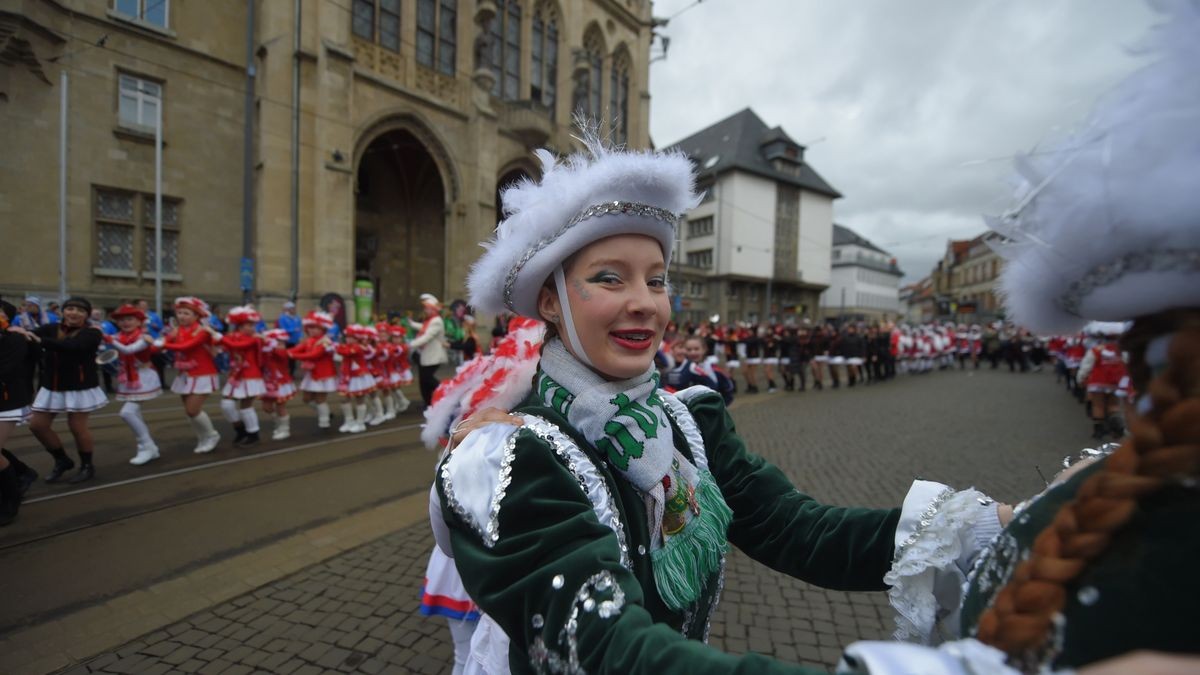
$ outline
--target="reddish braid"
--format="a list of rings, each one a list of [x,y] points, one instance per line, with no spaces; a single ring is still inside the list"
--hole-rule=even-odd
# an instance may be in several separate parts
[[[1106,461],[1103,469],[1084,479],[1073,500],[1063,505],[1052,522],[1035,539],[1030,557],[1017,565],[1009,582],[997,593],[991,606],[979,617],[977,638],[1014,656],[1043,646],[1056,614],[1061,611],[1067,600],[1066,587],[1106,550],[1115,533],[1124,527],[1138,510],[1139,501],[1181,477],[1200,476],[1200,310],[1177,310],[1138,320],[1124,342],[1131,360],[1131,373],[1137,391],[1150,397],[1151,410],[1142,417],[1127,409],[1129,436]],[[1168,350],[1167,368],[1154,375],[1144,358],[1147,345],[1155,336],[1173,333]]]

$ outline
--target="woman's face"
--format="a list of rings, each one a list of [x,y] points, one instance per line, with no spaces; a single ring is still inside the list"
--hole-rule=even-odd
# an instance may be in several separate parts
[[[325,330],[319,326],[311,325],[304,328],[304,331],[307,336],[311,338],[318,338],[325,334]]]
[[[618,235],[594,242],[577,253],[568,268],[564,269],[575,331],[596,372],[609,380],[629,379],[646,372],[659,348],[670,313],[664,257],[657,239],[642,235]],[[560,326],[565,317],[557,294],[544,287],[538,300],[542,318],[557,317]],[[563,340],[568,350],[574,353],[569,341]]]
[[[245,323],[238,324],[236,330],[240,333],[244,335],[253,335],[256,331],[256,327],[254,323],[248,322],[243,322]]]
[[[176,317],[181,326],[189,326],[195,323],[197,319],[197,315],[195,311],[189,308],[181,307],[176,310]]]
[[[65,324],[72,327],[82,326],[86,321],[89,315],[83,308],[74,305],[70,305],[62,310],[63,318]]]
[[[426,318],[429,318],[437,315],[440,312],[436,306],[429,304],[424,304],[423,307],[424,314]]]
[[[141,321],[135,316],[123,316],[118,319],[119,328],[124,332],[130,332],[141,326]]]

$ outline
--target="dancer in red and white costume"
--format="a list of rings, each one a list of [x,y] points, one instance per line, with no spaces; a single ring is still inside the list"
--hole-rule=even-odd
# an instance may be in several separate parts
[[[262,320],[260,314],[252,307],[247,305],[231,309],[225,318],[230,330],[221,340],[221,345],[230,356],[230,373],[222,392],[221,409],[227,420],[233,425],[236,434],[233,444],[239,447],[253,446],[260,441],[260,425],[254,403],[256,399],[266,393],[266,389],[261,364],[263,340],[256,332],[256,324]]]
[[[365,422],[369,426],[377,426],[395,417],[394,413],[389,417],[384,408],[382,396],[387,395],[390,389],[390,381],[387,374],[388,345],[382,341],[378,326],[383,326],[386,332],[386,323],[376,326],[362,326],[367,352],[365,363],[372,376],[374,383],[371,393],[367,396],[367,401],[370,412]]]
[[[344,420],[339,432],[358,433],[365,431],[367,411],[366,397],[374,390],[375,382],[367,364],[367,359],[370,349],[364,344],[369,338],[369,331],[365,326],[352,325],[347,327],[344,333],[344,342],[336,346],[336,352],[341,358],[338,381],[338,390],[343,396],[342,408]]]
[[[330,427],[330,408],[327,400],[328,394],[337,391],[337,372],[333,357],[335,345],[325,333],[333,326],[334,321],[331,315],[325,312],[313,310],[304,317],[302,323],[306,336],[300,343],[288,351],[289,357],[298,361],[305,374],[299,387],[303,394],[303,401],[316,409],[319,428],[325,429]]]
[[[1098,344],[1089,349],[1079,365],[1077,377],[1080,384],[1086,387],[1093,424],[1093,438],[1101,440],[1110,433],[1116,438],[1120,438],[1124,432],[1123,420],[1119,414],[1119,401],[1117,393],[1122,380],[1127,374],[1123,356],[1117,341],[1125,326],[1118,322],[1091,322],[1085,331],[1098,340]]]
[[[133,432],[137,441],[137,452],[129,462],[134,465],[141,465],[158,458],[161,454],[144,420],[141,408],[143,402],[159,397],[162,392],[161,381],[150,359],[156,351],[153,337],[142,329],[147,317],[141,310],[127,303],[109,314],[109,318],[116,323],[120,330],[116,335],[106,336],[106,342],[120,353],[116,388],[116,399],[124,402],[119,414]]]
[[[277,328],[262,333],[264,338],[262,367],[266,391],[261,398],[264,412],[273,416],[275,422],[271,440],[283,440],[290,437],[290,418],[286,407],[287,403],[297,392],[290,372],[288,353],[286,345],[289,336],[286,330]]]
[[[407,333],[403,326],[393,325],[388,327],[388,336],[391,344],[389,374],[392,386],[390,392],[396,414],[401,414],[409,408],[410,402],[405,396],[401,388],[410,385],[413,380],[409,358],[409,347],[406,341]]]
[[[179,394],[197,437],[196,453],[209,453],[219,444],[220,434],[215,430],[209,417],[202,409],[204,402],[210,394],[220,390],[218,371],[213,359],[213,345],[220,335],[199,320],[210,315],[206,302],[195,297],[185,296],[176,299],[174,306],[178,325],[168,329],[163,339],[156,345],[175,352],[175,367],[179,371],[171,387],[172,392]]]

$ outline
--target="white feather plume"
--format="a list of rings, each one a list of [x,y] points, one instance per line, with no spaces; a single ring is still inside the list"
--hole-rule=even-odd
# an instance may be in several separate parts
[[[1141,50],[1158,58],[1128,78],[1102,99],[1078,132],[1015,162],[1020,182],[1017,205],[1001,218],[988,220],[988,226],[1009,240],[997,249],[1008,261],[1001,282],[1001,292],[1013,320],[1038,331],[1063,333],[1076,331],[1087,319],[1120,320],[1182,304],[1200,305],[1200,276],[1193,270],[1194,290],[1155,294],[1170,277],[1129,273],[1119,283],[1095,289],[1077,314],[1068,313],[1061,302],[1065,293],[1086,274],[1125,255],[1178,250],[1200,251],[1200,32],[1200,0],[1173,0],[1154,3],[1167,19],[1153,29]]]

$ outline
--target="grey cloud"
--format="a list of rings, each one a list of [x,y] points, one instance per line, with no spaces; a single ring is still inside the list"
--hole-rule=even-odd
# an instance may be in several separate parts
[[[780,124],[801,143],[812,143],[807,158],[846,198],[836,203],[836,218],[878,243],[903,242],[891,247],[911,280],[924,275],[943,250],[946,236],[969,236],[983,230],[979,215],[1003,209],[1008,200],[1009,158],[1081,122],[1095,100],[1139,63],[1128,50],[1158,17],[1144,4],[1123,0],[1064,0],[1059,2],[982,0],[975,2],[941,0],[817,2],[813,0],[707,0],[673,20],[663,31],[672,38],[669,59],[651,65],[651,132],[658,145],[666,145],[749,105],[769,124]],[[692,0],[663,0],[655,4],[656,16],[670,16]]]

